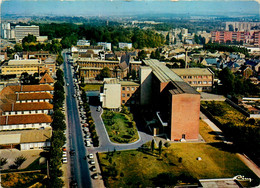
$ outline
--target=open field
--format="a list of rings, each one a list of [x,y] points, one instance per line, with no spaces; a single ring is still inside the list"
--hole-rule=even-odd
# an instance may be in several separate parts
[[[131,119],[126,114],[104,110],[102,117],[107,131],[111,141],[113,142],[120,143],[128,143],[135,142],[139,138],[136,127],[132,123]]]
[[[209,144],[201,143],[174,143],[167,149],[164,150],[159,161],[157,151],[152,154],[151,151],[139,151],[135,150],[119,152],[115,152],[112,154],[102,153],[100,154],[101,164],[104,174],[104,178],[108,187],[135,187],[139,186],[143,187],[166,186],[162,181],[160,185],[158,180],[162,177],[165,177],[165,173],[170,174],[174,177],[178,177],[177,179],[187,183],[194,183],[194,178],[198,179],[215,178],[231,178],[239,174],[244,176],[253,178],[255,184],[258,179],[253,172],[245,166],[243,162],[239,160],[235,153],[229,152],[223,143],[213,143]],[[197,160],[197,157],[201,157],[203,160]],[[180,163],[180,158],[182,159]]]

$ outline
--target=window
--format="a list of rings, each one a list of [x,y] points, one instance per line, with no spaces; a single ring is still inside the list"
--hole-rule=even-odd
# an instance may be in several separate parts
[[[196,84],[197,84],[197,81],[194,81],[191,83]]]
[[[122,97],[125,97],[125,94],[123,92]]]
[[[125,89],[125,87],[122,87],[123,92]]]
[[[193,78],[191,77],[193,76],[188,76],[189,79]]]
[[[135,91],[135,87],[132,87],[132,91]]]
[[[130,94],[127,94],[127,97],[130,97]]]
[[[207,81],[203,81],[203,84],[207,84]]]
[[[198,76],[198,78],[202,78],[202,76]]]
[[[186,76],[183,76],[184,79],[186,79]]]
[[[198,84],[202,84],[202,81],[198,81]]]
[[[127,91],[130,91],[130,87],[127,87]]]
[[[211,80],[210,82],[209,80],[208,84],[212,84]]]
[[[123,105],[125,102],[125,100],[122,100]]]

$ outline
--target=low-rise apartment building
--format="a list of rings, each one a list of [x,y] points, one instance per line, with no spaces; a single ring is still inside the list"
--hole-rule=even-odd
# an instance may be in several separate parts
[[[100,99],[103,108],[107,108],[113,110],[120,110],[121,106],[122,105],[126,105],[131,108],[131,105],[135,105],[139,104],[139,97],[138,93],[139,83],[131,81],[120,81],[119,79],[113,78],[105,78],[104,81],[102,89],[101,87]]]
[[[190,68],[186,69],[181,68],[177,69],[170,69],[179,76],[186,82],[195,89],[200,92],[203,91],[211,92],[213,87],[214,73],[208,68]]]

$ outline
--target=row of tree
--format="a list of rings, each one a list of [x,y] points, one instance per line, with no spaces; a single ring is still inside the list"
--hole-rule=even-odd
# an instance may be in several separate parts
[[[14,47],[14,51],[10,50],[9,53],[27,51],[48,51],[51,53],[58,54],[56,53],[61,53],[62,49],[62,45],[59,41],[54,39],[50,42],[44,43],[37,42],[37,40],[35,36],[30,34],[27,35],[29,36],[24,37],[22,41],[22,43],[16,43]]]
[[[248,49],[243,47],[239,47],[234,45],[229,45],[214,43],[206,43],[208,44],[204,44],[203,48],[206,50],[208,50],[212,52],[219,51],[232,52],[230,53],[234,52],[238,52],[242,53],[247,57],[249,57]]]
[[[64,183],[62,179],[59,177],[61,177],[63,173],[61,169],[62,163],[62,148],[66,142],[66,138],[64,134],[65,128],[66,130],[65,116],[63,112],[61,110],[63,106],[65,97],[64,84],[64,74],[62,70],[58,69],[56,72],[57,81],[55,82],[54,87],[53,103],[54,107],[53,108],[54,112],[52,116],[52,120],[53,120],[51,124],[53,130],[52,133],[51,142],[51,146],[49,154],[49,180],[45,181],[46,187],[63,187]]]
[[[230,69],[226,67],[221,71],[218,74],[219,79],[221,80],[222,86],[218,87],[218,91],[216,92],[226,95],[239,95],[252,96],[259,95],[260,91],[259,87],[253,84],[249,79],[245,79],[240,76],[241,75],[236,75],[230,71]]]
[[[42,35],[47,35],[50,39],[55,38],[62,38],[61,43],[63,48],[68,48],[72,46],[70,45],[75,45],[78,39],[86,38],[86,39],[90,40],[92,44],[96,44],[98,42],[107,42],[112,43],[113,46],[117,46],[119,42],[126,42],[133,43],[133,47],[136,48],[141,49],[145,47],[153,47],[151,48],[162,46],[165,42],[165,38],[163,35],[159,34],[152,30],[145,30],[138,28],[126,28],[119,26],[96,26],[86,25],[78,26],[74,24],[57,24],[51,23],[53,24],[39,24]]]

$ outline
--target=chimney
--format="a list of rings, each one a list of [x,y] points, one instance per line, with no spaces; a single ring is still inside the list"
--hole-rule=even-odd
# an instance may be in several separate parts
[[[185,48],[185,68],[188,68],[187,59],[187,48]]]
[[[8,125],[8,114],[6,117],[6,125]]]

